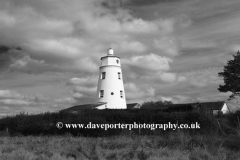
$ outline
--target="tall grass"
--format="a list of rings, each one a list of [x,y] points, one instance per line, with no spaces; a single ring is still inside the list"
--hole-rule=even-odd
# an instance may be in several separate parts
[[[0,159],[9,160],[15,159],[30,160],[34,159],[41,160],[90,159],[94,160],[109,159],[124,159],[128,160],[132,159],[149,160],[165,159],[166,160],[208,160],[214,159],[223,160],[235,160],[240,159],[240,121],[239,123],[240,112],[228,115],[220,115],[216,117],[209,115],[196,112],[165,113],[157,110],[111,110],[99,111],[92,110],[88,111],[83,111],[77,114],[65,113],[47,113],[36,115],[21,114],[11,117],[7,117],[0,119]],[[167,131],[159,130],[152,131],[148,130],[124,130],[113,130],[105,131],[101,129],[91,130],[77,130],[57,129],[55,125],[59,121],[66,123],[81,123],[85,124],[89,122],[101,124],[110,123],[131,123],[135,122],[140,123],[185,123],[189,124],[193,122],[199,122],[202,129],[196,130],[165,130]]]
[[[96,138],[92,137],[74,137],[70,135],[60,136],[40,136],[0,137],[0,159],[9,160],[16,159],[30,160],[34,159],[43,160],[68,160],[72,159],[87,160],[91,159],[93,160],[102,159],[113,160],[111,159],[128,160],[134,159],[137,160],[157,160],[161,159],[168,160],[204,160],[208,159],[229,160],[237,160],[240,156],[239,150],[233,150],[223,145],[226,141],[226,139],[203,136],[198,136],[184,135],[186,134],[176,132],[166,136],[124,136],[100,137]]]
[[[142,123],[153,124],[151,123],[160,124],[170,123],[175,124],[189,124],[197,122],[200,124],[201,129],[188,129],[182,130],[182,132],[195,135],[199,134],[204,135],[219,135],[223,136],[232,135],[240,135],[240,130],[239,123],[237,120],[237,115],[230,115],[215,117],[211,115],[205,114],[198,112],[186,112],[166,113],[159,110],[143,110],[84,110],[77,114],[67,113],[62,112],[58,113],[46,113],[35,115],[21,114],[11,117],[7,117],[0,119],[0,131],[4,132],[4,131],[8,130],[8,132],[11,136],[18,135],[36,135],[34,136],[43,135],[63,135],[69,133],[76,136],[78,135],[87,136],[99,137],[104,136],[114,136],[123,134],[147,135],[151,135],[168,134],[172,132],[177,132],[170,129],[164,131],[159,129],[154,131],[147,129],[133,129],[130,131],[127,129],[110,129],[106,131],[102,129],[72,129],[62,128],[60,131],[56,126],[56,122],[63,122],[64,124],[77,123],[86,125],[90,122],[98,124],[114,124],[118,123],[133,124],[134,122],[144,124]]]

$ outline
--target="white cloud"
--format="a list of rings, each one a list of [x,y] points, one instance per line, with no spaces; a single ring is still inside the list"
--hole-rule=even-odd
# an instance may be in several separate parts
[[[171,97],[167,97],[160,95],[157,95],[149,97],[148,98],[143,100],[143,102],[150,101],[169,101],[173,102],[173,98]]]
[[[72,93],[72,97],[76,100],[76,104],[83,104],[90,103],[94,103],[96,99],[95,99],[97,88],[98,87],[86,87],[82,86],[84,87],[76,86],[78,87],[75,87]]]
[[[70,97],[64,97],[66,98],[55,99],[54,101],[58,103],[65,103],[69,104],[70,103],[71,104],[76,102],[76,100],[74,98]]]
[[[129,82],[131,83],[126,83],[125,82],[124,87],[127,92],[137,92],[141,90],[137,87],[135,83]]]
[[[7,105],[19,105],[17,106],[22,105],[29,105],[33,103],[30,102],[25,100],[19,99],[2,99],[1,101],[0,99],[0,104]]]
[[[28,55],[24,55],[23,57],[15,61],[11,64],[10,63],[9,68],[13,71],[17,71],[31,73],[43,73],[49,71],[55,71],[66,70],[66,68],[64,69],[56,64],[52,64],[52,65],[47,63],[43,60],[39,60],[33,59]]]
[[[73,97],[76,99],[79,99],[83,97],[84,95],[80,93],[73,93]]]
[[[155,22],[158,26],[161,32],[164,34],[172,33],[174,30],[174,26],[175,20],[173,18],[165,19],[161,19],[161,18],[155,21]]]
[[[66,20],[47,19],[43,19],[42,21],[38,21],[38,23],[35,23],[32,27],[37,30],[42,30],[42,32],[54,34],[67,35],[73,32],[73,28],[74,29],[71,23]]]
[[[136,41],[123,41],[125,42],[116,43],[118,44],[114,44],[110,45],[117,51],[126,52],[143,52],[147,50],[145,49],[147,49],[145,45],[140,42]]]
[[[187,78],[183,76],[178,76],[177,82],[178,81],[179,82],[183,82],[187,80]]]
[[[178,95],[174,95],[172,100],[174,104],[175,102],[176,104],[179,103],[189,103],[189,101],[193,98],[187,97],[189,96]]]
[[[9,99],[13,98],[18,99],[22,99],[25,97],[23,96],[18,93],[14,91],[8,90],[0,90],[0,99]]]
[[[16,21],[14,17],[9,15],[6,13],[2,11],[0,11],[0,25],[1,23],[0,29],[6,27],[12,27],[15,23]]]
[[[129,58],[131,59],[125,60],[127,59],[122,60],[123,64],[126,64],[130,66],[134,66],[139,68],[148,70],[153,71],[162,71],[169,70],[170,66],[169,67],[169,63],[173,61],[170,58],[164,57],[151,53],[151,54],[140,56],[136,56]]]
[[[175,73],[162,72],[158,73],[158,74],[161,80],[165,81],[166,82],[172,83],[175,82],[176,78],[176,74]]]
[[[229,46],[229,50],[233,53],[231,54],[236,54],[237,51],[240,50],[240,45],[238,44],[231,44],[233,45]]]
[[[171,97],[163,97],[162,95],[161,100],[164,101],[173,101],[173,98]]]
[[[5,110],[7,107],[7,110],[16,112],[20,111],[24,111],[23,108],[23,107],[30,106],[34,108],[35,108],[37,104],[39,108],[42,104],[46,104],[46,100],[48,100],[40,94],[32,95],[31,96],[27,95],[19,94],[18,92],[11,90],[0,90],[0,106],[5,106]],[[1,108],[0,111],[4,110],[4,108]]]
[[[140,99],[144,97],[145,96],[145,92],[139,88],[137,86],[135,83],[129,82],[131,83],[125,83],[124,86],[126,97],[126,98],[130,100],[130,101],[136,99]]]
[[[190,72],[184,75],[184,77],[188,80],[185,80],[185,81],[194,86],[199,87],[204,87],[209,85],[212,84],[214,85],[219,84],[222,82],[221,78],[218,76],[215,69],[211,70],[212,69],[208,69],[204,70],[201,70],[193,72]]]
[[[79,78],[73,77],[75,78],[71,78],[69,83],[74,84],[80,85],[85,83],[88,82],[89,78]]]
[[[158,26],[152,22],[148,22],[141,19],[135,19],[131,21],[126,21],[126,22],[122,24],[124,30],[131,33],[138,33],[136,34],[147,33],[158,32],[159,30]]]
[[[163,37],[173,31],[174,19],[160,19],[149,21],[134,17],[128,9],[120,8],[114,11],[109,8],[105,8],[101,5],[103,1],[95,0],[88,2],[80,0],[81,1],[74,0],[71,4],[67,4],[62,0],[51,2],[40,0],[38,2],[26,1],[19,3],[13,0],[10,0],[11,3],[4,1],[0,3],[5,8],[1,13],[5,15],[4,18],[11,11],[11,17],[17,20],[12,28],[6,28],[1,31],[3,39],[0,40],[5,42],[13,43],[24,48],[27,54],[33,59],[40,62],[43,60],[46,66],[57,66],[54,70],[50,67],[46,67],[43,69],[52,71],[62,67],[67,68],[70,70],[79,70],[87,72],[96,72],[99,66],[95,64],[95,59],[99,59],[99,54],[102,50],[107,48],[111,45],[115,46],[118,51],[119,56],[124,54],[128,58],[129,52],[148,53],[150,48],[146,47],[156,37]],[[25,70],[30,67],[23,59],[17,62],[22,66],[26,65]],[[174,47],[175,43],[172,44],[170,40],[168,46]],[[143,33],[144,37],[139,37],[139,34],[134,33]]]
[[[166,54],[174,56],[178,55],[179,46],[180,44],[179,45],[180,41],[175,37],[169,37],[165,36],[165,37],[159,39],[155,39],[154,42],[155,47],[159,49],[160,49],[160,51],[165,53]]]
[[[129,101],[136,100],[134,101],[139,100],[137,101],[141,100],[142,102],[143,98],[146,98],[145,95],[144,91],[140,91],[138,92],[126,92],[126,95],[127,99],[131,100]]]
[[[78,78],[76,77],[70,79],[67,83],[68,84],[82,86],[90,87],[98,85],[97,84],[98,78],[99,77],[95,75],[95,76]]]
[[[74,58],[79,57],[79,56],[81,53],[78,47],[79,47],[83,44],[82,43],[80,40],[72,38],[64,38],[59,40],[55,39],[37,39],[33,41],[29,44],[27,44],[32,50],[40,52],[46,52],[49,54],[53,54],[56,56],[61,56],[67,58]]]
[[[97,87],[82,87],[78,86],[73,90],[76,92],[80,93],[84,95],[88,96],[92,95],[91,96],[95,93],[96,93],[97,89]]]
[[[147,94],[150,96],[155,96],[155,89],[151,87],[147,89]]]
[[[130,83],[126,83],[124,86],[126,95],[126,97],[128,100],[128,102],[134,102],[134,99],[136,102],[136,100],[140,102],[141,100],[141,102],[145,100],[150,99],[155,97],[155,89],[152,87],[148,87],[146,88],[142,86],[137,86],[135,83],[131,82]]]
[[[76,60],[75,63],[75,69],[76,69],[88,72],[96,72],[98,70],[99,66],[100,65],[97,65],[94,61],[87,57],[83,58],[79,60]]]

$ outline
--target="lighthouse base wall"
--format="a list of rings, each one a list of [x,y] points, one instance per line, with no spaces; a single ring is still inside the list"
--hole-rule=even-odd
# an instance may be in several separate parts
[[[126,103],[127,102],[123,100],[123,102],[119,102],[119,100],[116,104],[116,101],[112,100],[114,101],[112,101],[108,99],[108,100],[107,104],[103,105],[98,107],[97,109],[127,109]],[[103,102],[104,100],[100,101],[97,102]]]

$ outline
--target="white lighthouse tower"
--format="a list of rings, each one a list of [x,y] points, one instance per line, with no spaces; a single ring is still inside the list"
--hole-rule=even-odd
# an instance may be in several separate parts
[[[120,58],[114,55],[114,52],[112,48],[108,49],[108,53],[107,56],[101,57],[101,66],[99,69],[99,75],[97,91],[96,102],[101,103],[106,103],[105,106],[106,109],[126,109],[126,102],[124,88],[122,76],[122,72],[121,67]]]

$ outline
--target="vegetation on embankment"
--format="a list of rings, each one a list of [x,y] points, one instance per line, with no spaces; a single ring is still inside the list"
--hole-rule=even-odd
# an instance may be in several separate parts
[[[67,113],[46,113],[35,115],[20,114],[12,117],[7,117],[0,119],[0,159],[27,159],[51,160],[90,159],[126,159],[155,160],[159,159],[174,160],[199,160],[203,159],[236,160],[240,158],[240,127],[239,123],[240,111],[233,114],[214,116],[197,112],[184,112],[168,113],[157,110],[84,110],[77,114]],[[152,131],[148,129],[134,129],[130,131],[127,129],[110,129],[106,131],[103,129],[68,129],[64,128],[60,129],[56,128],[56,123],[60,121],[64,123],[79,123],[86,124],[90,122],[98,124],[104,124],[125,123],[130,124],[135,122],[138,123],[160,124],[169,122],[183,124],[190,124],[197,121],[201,127],[200,129],[183,129],[173,130],[169,129],[164,131],[159,129]]]
[[[99,137],[98,138],[90,137],[76,137],[70,135],[58,136],[26,136],[4,137],[0,137],[0,159],[9,160],[15,159],[34,160],[90,160],[88,159],[96,160],[100,159],[107,160],[119,159],[124,160],[157,160],[161,159],[168,160],[216,160],[214,159],[223,160],[238,160],[240,156],[239,148],[240,150],[240,141],[239,137],[233,136],[227,138],[223,138],[214,136],[205,136],[199,135],[191,136],[187,134],[183,134],[182,132],[175,132],[167,135],[155,136],[139,136],[135,135],[123,136]]]
[[[83,110],[79,113],[76,114],[63,112],[55,113],[45,113],[34,115],[21,114],[11,117],[7,117],[0,119],[0,131],[7,131],[11,136],[18,135],[36,135],[34,136],[43,135],[57,135],[70,134],[75,136],[79,135],[84,136],[100,137],[103,136],[114,136],[123,134],[148,135],[157,135],[168,134],[172,132],[178,132],[179,130],[168,129],[164,131],[163,129],[157,129],[153,131],[149,129],[132,129],[131,131],[127,129],[110,129],[106,130],[102,129],[69,129],[64,126],[61,130],[56,127],[56,122],[61,122],[64,124],[84,124],[86,125],[90,122],[94,124],[115,124],[119,123],[130,124],[136,123],[145,124],[168,124],[169,122],[173,124],[191,124],[197,122],[200,124],[201,129],[181,129],[180,132],[186,133],[192,135],[217,135],[222,136],[235,135],[239,135],[240,130],[240,126],[239,122],[240,112],[237,112],[233,114],[225,115],[214,116],[209,114],[205,114],[200,112],[183,112],[167,113],[160,110],[141,109],[139,110]]]

